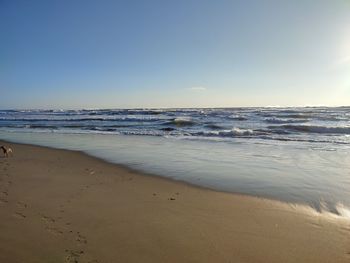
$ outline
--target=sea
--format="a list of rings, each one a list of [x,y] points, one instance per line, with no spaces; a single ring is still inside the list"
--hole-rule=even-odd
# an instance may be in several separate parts
[[[341,216],[350,216],[350,107],[298,107],[292,108],[270,107],[254,107],[248,108],[124,109],[41,110],[0,110],[0,139],[15,142],[32,144],[81,151],[114,163],[121,164],[140,171],[221,191],[237,193],[278,200],[294,204],[306,205],[320,212],[325,211]]]

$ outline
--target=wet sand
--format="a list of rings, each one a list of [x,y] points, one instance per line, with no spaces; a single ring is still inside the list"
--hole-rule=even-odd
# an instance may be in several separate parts
[[[14,156],[10,158],[0,158],[0,262],[88,262],[92,263],[117,262],[327,262],[350,262],[350,219],[316,213],[303,207],[252,197],[218,192],[144,174],[88,156],[83,153],[35,146],[8,143],[0,141],[0,144],[9,145],[14,149]]]

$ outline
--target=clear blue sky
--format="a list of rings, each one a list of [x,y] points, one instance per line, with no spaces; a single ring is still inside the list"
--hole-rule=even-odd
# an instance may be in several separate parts
[[[209,0],[137,1],[41,0],[0,0],[0,108],[114,108],[137,107],[192,107],[233,106],[350,105],[350,1],[339,0],[277,0],[273,1],[261,0]]]

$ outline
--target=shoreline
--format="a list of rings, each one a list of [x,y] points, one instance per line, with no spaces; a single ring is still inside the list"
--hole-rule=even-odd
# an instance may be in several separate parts
[[[329,262],[348,262],[350,255],[349,239],[350,227],[349,221],[335,216],[317,213],[298,205],[241,194],[222,192],[155,175],[142,173],[126,166],[112,163],[92,156],[80,151],[75,151],[39,146],[0,141],[14,146],[15,153],[13,158],[1,158],[1,177],[0,230],[3,234],[0,238],[0,260],[6,262],[51,262],[205,262],[228,262],[232,261],[249,262]],[[42,252],[41,246],[27,243],[34,239],[38,244],[47,245],[47,250]]]
[[[273,202],[279,203],[292,206],[297,206],[312,210],[316,213],[321,213],[312,207],[307,205],[307,203],[294,203],[281,200],[277,199],[269,198],[262,196],[256,196],[248,194],[236,192],[232,192],[223,190],[215,189],[208,186],[208,187],[198,184],[192,183],[188,181],[183,180],[179,180],[161,175],[147,172],[140,169],[133,168],[125,164],[112,162],[102,158],[95,156],[83,151],[79,150],[71,150],[62,148],[58,148],[47,146],[38,145],[27,143],[19,143],[0,139],[0,144],[8,144],[28,146],[38,147],[43,148],[49,150],[58,150],[63,151],[74,152],[90,158],[94,158],[109,165],[114,165],[129,172],[138,174],[142,176],[158,178],[159,179],[169,181],[175,183],[182,184],[187,186],[204,190],[209,191],[226,194],[230,194],[243,197],[244,198],[250,198],[263,200]],[[338,216],[335,213],[334,216]]]
[[[127,171],[138,174],[144,176],[158,178],[162,180],[170,181],[176,183],[183,184],[192,187],[205,190],[210,191],[226,194],[230,194],[248,198],[258,199],[268,201],[299,208],[299,210],[308,211],[308,213],[315,213],[324,216],[339,217],[345,220],[350,220],[350,216],[347,209],[345,213],[346,217],[341,213],[342,207],[335,207],[331,210],[321,207],[314,207],[310,204],[306,202],[294,202],[280,199],[272,197],[268,197],[261,195],[256,195],[245,193],[237,192],[215,188],[194,183],[184,180],[176,179],[159,174],[148,172],[144,170],[131,167],[125,164],[120,163],[116,162],[110,161],[101,157],[96,156],[82,150],[76,150],[61,148],[57,148],[53,146],[38,145],[34,144],[26,143],[21,143],[9,140],[0,139],[0,144],[8,144],[28,146],[39,147],[50,150],[58,150],[70,152],[75,152],[87,157],[94,158],[109,165],[114,165]]]
[[[253,140],[242,141],[238,139],[229,143],[176,138],[159,136],[115,135],[61,133],[57,132],[15,132],[1,131],[0,135],[2,139],[10,141],[70,150],[78,150],[109,162],[121,165],[125,165],[143,173],[169,178],[177,181],[181,181],[222,192],[235,193],[281,201],[289,203],[307,205],[320,212],[324,211],[348,217],[350,197],[346,186],[350,183],[346,176],[348,171],[346,165],[349,160],[346,149],[341,149],[334,151],[323,151],[323,147],[314,150],[313,145],[305,145],[301,147],[287,142],[275,144],[263,143]],[[333,173],[334,180],[328,181]],[[313,154],[308,154],[311,148]]]

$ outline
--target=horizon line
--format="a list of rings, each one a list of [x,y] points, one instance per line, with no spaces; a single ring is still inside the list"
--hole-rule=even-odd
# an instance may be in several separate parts
[[[316,105],[290,106],[270,105],[265,106],[228,106],[200,107],[128,107],[102,108],[85,107],[81,108],[25,108],[0,108],[0,111],[36,111],[40,110],[51,111],[49,110],[58,111],[66,111],[73,110],[71,111],[84,110],[141,110],[141,109],[145,110],[168,109],[222,109],[245,108],[343,108],[350,107],[350,105],[329,106],[325,105]]]

